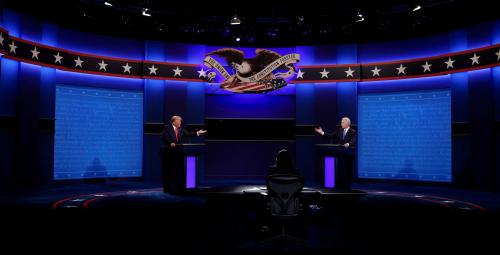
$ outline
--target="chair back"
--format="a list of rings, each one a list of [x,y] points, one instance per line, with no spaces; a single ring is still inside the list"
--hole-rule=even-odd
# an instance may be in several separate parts
[[[294,217],[298,216],[300,207],[301,194],[304,184],[303,178],[299,176],[295,175],[281,174],[275,174],[277,175],[272,175],[267,178],[267,190],[270,197],[270,203],[271,215],[284,218],[289,217]]]

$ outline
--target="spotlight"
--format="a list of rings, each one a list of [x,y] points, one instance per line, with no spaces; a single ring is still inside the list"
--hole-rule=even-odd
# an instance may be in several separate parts
[[[151,10],[147,8],[143,8],[142,11],[142,15],[147,17],[151,17],[151,14],[149,13],[147,13]]]
[[[237,25],[241,24],[241,21],[236,15],[230,20],[230,24],[233,25]]]
[[[158,23],[157,30],[159,31],[163,31],[167,28],[166,27],[164,23],[160,23],[159,25]]]
[[[122,14],[121,16],[121,20],[124,25],[131,25],[130,22],[130,17],[128,15]]]
[[[412,12],[413,10],[414,12],[422,9],[423,8],[419,5],[417,5],[413,8]]]
[[[279,29],[275,27],[273,28],[269,28],[267,32],[267,35],[270,37],[277,37],[279,32]]]
[[[362,13],[361,12],[357,12],[359,13],[356,15],[356,22],[363,22],[365,19]]]
[[[300,25],[304,24],[304,17],[303,16],[299,16],[297,19],[297,24]]]
[[[235,39],[238,43],[241,39],[240,37],[236,37]]]
[[[109,1],[105,1],[104,4],[105,5],[111,7],[114,5]]]
[[[388,29],[390,24],[389,20],[381,20],[380,19],[379,24],[378,26],[380,31],[384,31]]]

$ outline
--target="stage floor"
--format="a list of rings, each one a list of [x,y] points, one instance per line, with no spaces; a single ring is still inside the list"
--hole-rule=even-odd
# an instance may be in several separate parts
[[[56,201],[51,206],[52,209],[73,209],[77,208],[88,209],[102,209],[106,208],[111,209],[124,206],[139,208],[150,208],[154,206],[162,207],[162,204],[174,200],[182,200],[185,202],[194,201],[198,198],[204,198],[212,201],[220,199],[228,201],[230,199],[239,200],[243,199],[252,200],[251,202],[267,199],[267,191],[265,186],[257,185],[235,185],[233,186],[207,186],[187,191],[181,194],[164,194],[162,188],[124,190],[120,191],[102,192],[72,196]],[[349,199],[356,200],[368,193],[358,190],[346,190],[304,187],[302,194],[307,201],[321,201],[329,199]],[[139,203],[134,206],[133,203]]]
[[[161,188],[137,182],[109,182],[103,183],[59,184],[47,188],[1,195],[2,222],[7,232],[21,235],[28,230],[63,246],[91,236],[100,240],[113,240],[126,241],[127,245],[148,244],[152,246],[182,247],[187,252],[219,251],[234,254],[244,253],[281,252],[281,246],[261,246],[260,241],[278,233],[282,228],[267,217],[264,208],[266,200],[265,187],[260,185],[206,186],[184,195],[164,194]],[[309,246],[288,246],[288,252],[320,254],[344,253],[403,252],[415,251],[424,252],[440,250],[450,252],[468,251],[477,252],[495,247],[496,241],[491,231],[497,232],[500,225],[500,193],[469,191],[443,187],[414,186],[375,184],[355,184],[352,191],[307,187],[303,190],[306,206],[303,219],[290,225],[289,232],[309,241]],[[60,234],[48,237],[44,235],[47,229],[58,229]]]
[[[201,187],[196,190],[191,190],[181,194],[165,194],[161,188],[142,189],[138,189],[104,192],[99,192],[67,197],[54,202],[51,206],[52,209],[109,209],[129,207],[130,208],[161,208],[167,205],[172,201],[180,201],[187,203],[195,201],[199,202],[201,198],[216,200],[220,199],[227,201],[232,198],[238,201],[245,199],[262,200],[266,200],[267,191],[265,186],[253,185],[237,185],[233,186],[213,186]],[[364,196],[369,195],[369,198],[377,198],[390,199],[402,202],[421,205],[422,207],[431,206],[441,207],[450,210],[477,211],[487,212],[486,208],[480,205],[467,201],[436,195],[384,190],[373,190],[369,189],[363,190],[342,190],[334,189],[305,187],[302,193],[306,200],[315,203],[324,203],[333,200],[351,201],[352,202],[358,201]]]

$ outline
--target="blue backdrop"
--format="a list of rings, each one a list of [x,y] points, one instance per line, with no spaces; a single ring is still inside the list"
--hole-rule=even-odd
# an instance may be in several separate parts
[[[450,90],[429,90],[423,91],[361,94],[358,99],[358,134],[358,177],[363,178],[396,179],[435,181],[451,182],[451,102]]]
[[[130,91],[58,85],[56,87],[55,121],[54,180],[108,177],[123,177],[142,176],[143,112],[143,93]]]

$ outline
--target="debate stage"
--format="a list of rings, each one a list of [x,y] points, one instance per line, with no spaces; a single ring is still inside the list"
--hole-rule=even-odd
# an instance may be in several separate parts
[[[46,253],[121,254],[306,254],[490,254],[500,250],[500,14],[494,1],[427,0],[423,1],[331,1],[326,9],[324,3],[264,2],[208,3],[200,4],[184,1],[76,0],[56,1],[0,0],[0,234],[0,254]]]
[[[108,181],[104,183],[59,184],[44,190],[14,195],[2,205],[5,225],[13,233],[20,233],[28,229],[36,233],[48,228],[59,229],[57,236],[58,245],[65,246],[89,237],[96,240],[113,240],[123,242],[132,247],[148,244],[148,248],[157,248],[164,245],[183,249],[187,252],[215,251],[233,253],[281,252],[283,247],[278,244],[262,245],[260,241],[279,233],[280,227],[267,217],[265,206],[267,200],[265,185],[245,185],[202,187],[182,195],[164,194],[161,188],[147,186],[138,182]],[[488,231],[496,229],[499,225],[500,205],[498,196],[493,193],[458,190],[446,187],[413,186],[357,183],[352,191],[307,187],[303,190],[304,204],[303,219],[290,225],[287,231],[308,241],[308,246],[290,244],[286,246],[286,253],[330,254],[334,252],[347,253],[364,253],[374,251],[394,252],[403,251],[474,251],[494,247],[491,236],[487,235]],[[28,207],[33,210],[20,210]]]

